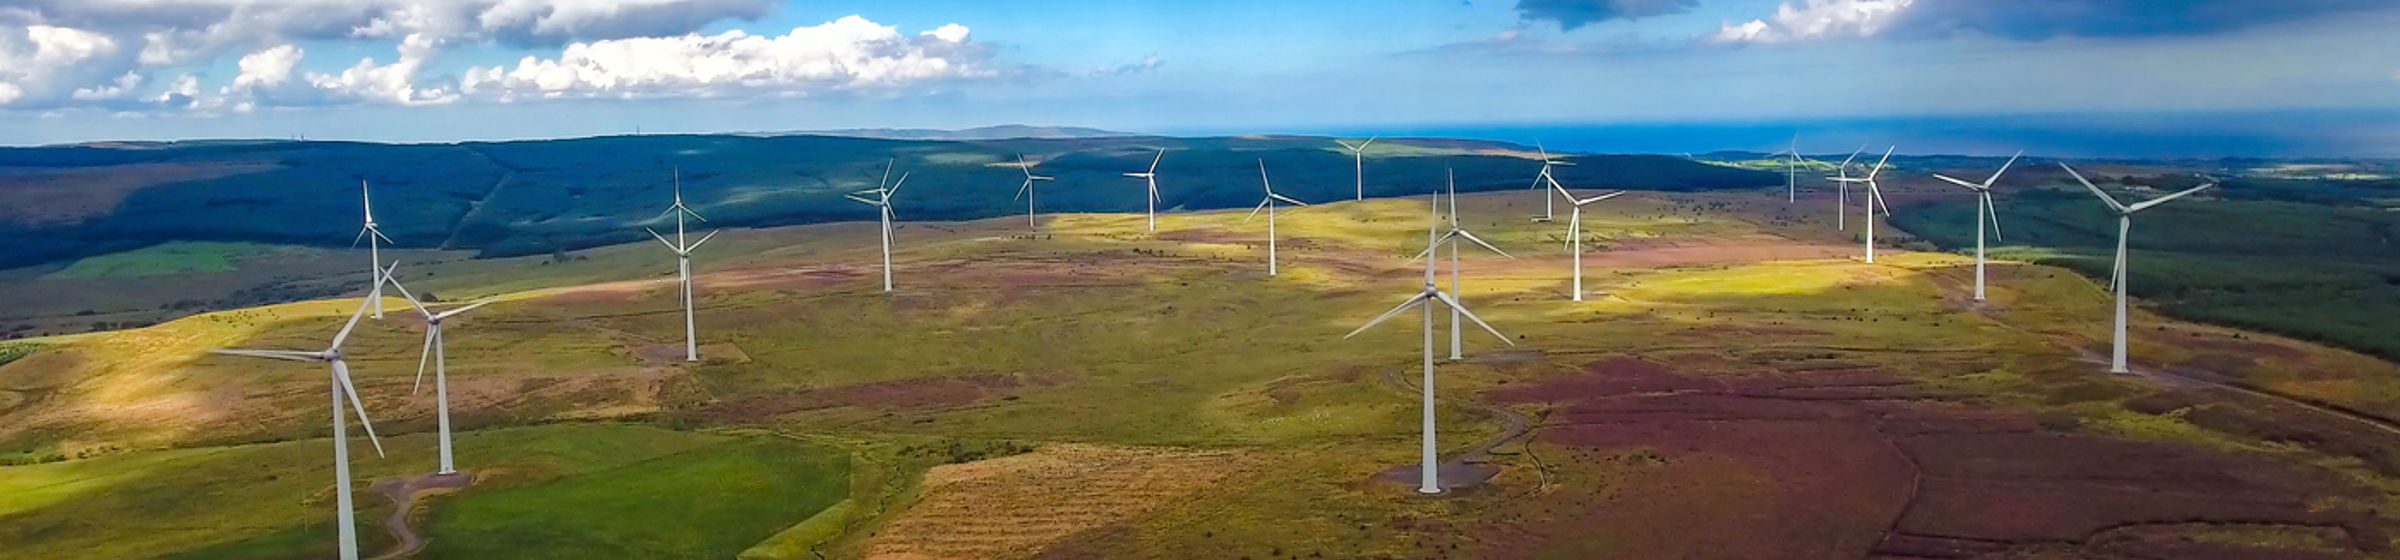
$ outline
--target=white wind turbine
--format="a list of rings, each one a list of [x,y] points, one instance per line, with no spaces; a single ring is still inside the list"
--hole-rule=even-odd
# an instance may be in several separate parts
[[[1846,231],[1847,198],[1848,176],[1848,171],[1856,157],[1861,154],[1866,147],[1863,145],[1848,157],[1844,161],[1837,169],[1839,176],[1836,180],[1839,191],[1837,206],[1837,230]]]
[[[2112,274],[2112,282],[2115,299],[2114,304],[2115,321],[2111,371],[2115,373],[2127,373],[2127,286],[2130,280],[2127,265],[2127,238],[2130,228],[2130,217],[2136,212],[2215,186],[2213,182],[2128,206],[2120,203],[2062,162],[2061,167],[2110,207],[2111,211],[2117,215],[2119,224],[2119,236]]]
[[[385,277],[423,317],[426,323],[426,334],[416,381],[412,388],[412,395],[420,390],[428,361],[434,368],[436,386],[439,470],[435,474],[446,475],[455,473],[452,446],[451,427],[447,396],[446,375],[446,342],[444,325],[446,320],[490,303],[480,302],[438,313],[430,311],[404,287],[392,273],[399,266],[396,261],[386,271]]]
[[[1581,257],[1582,253],[1580,243],[1581,238],[1580,219],[1581,208],[1587,205],[1627,194],[1630,191],[1620,191],[1580,200],[1553,179],[1548,183],[1556,194],[1569,200],[1572,205],[1568,245],[1574,260],[1572,290],[1572,301],[1584,301],[1582,283]]]
[[[1868,202],[1864,204],[1865,210],[1864,217],[1865,225],[1865,263],[1875,263],[1874,224],[1874,215],[1879,206],[1886,217],[1890,215],[1888,207],[1882,199],[1876,178],[1895,148],[1887,148],[1887,152],[1865,178],[1852,178],[1848,177],[1830,178],[1842,183],[1864,183],[1868,189]]]
[[[1020,167],[1026,177],[1017,196],[1026,200],[1028,207],[1028,214],[1029,226],[1038,230],[1038,224],[1035,203],[1036,193],[1033,188],[1035,181],[1053,181],[1054,177],[1034,175],[1030,171],[1035,165],[1027,162],[1023,156],[1019,153]]]
[[[210,351],[216,354],[329,364],[331,381],[331,408],[335,462],[338,550],[341,560],[355,560],[359,557],[354,525],[345,413],[345,401],[352,407],[380,458],[383,451],[368,419],[351,378],[342,349],[343,344],[371,305],[371,301],[363,301],[325,350],[312,352],[304,351],[221,349]],[[383,269],[377,269],[377,275],[383,274]]]
[[[1374,136],[1354,146],[1347,141],[1338,138],[1334,140],[1345,149],[1354,152],[1354,174],[1356,194],[1355,200],[1363,200],[1363,150],[1374,142],[1380,136]]]
[[[1422,439],[1421,454],[1420,493],[1439,494],[1442,490],[1439,484],[1434,398],[1434,305],[1443,305],[1459,312],[1465,317],[1508,344],[1515,345],[1512,341],[1466,309],[1458,299],[1440,290],[1436,283],[1433,259],[1427,258],[1423,288],[1419,293],[1343,337],[1348,339],[1413,307],[1423,307],[1423,374],[1421,383]],[[1439,197],[1433,201],[1434,220],[1429,225],[1429,252],[1435,244],[1438,223]]]
[[[1161,148],[1148,170],[1140,173],[1124,173],[1125,177],[1144,178],[1147,184],[1148,224],[1149,231],[1155,232],[1155,220],[1156,204],[1161,200],[1156,183],[1156,169],[1163,156],[1165,149]]]
[[[1786,160],[1787,168],[1787,204],[1796,202],[1796,177],[1797,171],[1803,164],[1803,160],[1797,151],[1795,135],[1790,146],[1783,154],[1787,156]]]
[[[384,267],[379,256],[380,242],[391,241],[380,230],[373,216],[367,182],[361,179],[362,202],[364,209],[364,226],[353,242],[353,248],[362,239],[369,244],[371,258],[370,271],[372,286],[367,297],[373,310],[372,317],[379,320],[383,318],[382,293]]]
[[[680,195],[680,173],[678,168],[674,171],[675,180],[674,203],[661,215],[672,214],[676,217],[676,237],[671,242],[654,230],[644,228],[677,255],[678,259],[680,296],[685,311],[687,362],[699,362],[697,353],[695,309],[694,304],[694,285],[691,276],[690,253],[718,234],[718,230],[713,230],[697,241],[686,244],[685,215],[706,223],[705,218],[686,206]]]
[[[1454,297],[1463,297],[1461,282],[1462,271],[1459,261],[1459,246],[1462,241],[1475,244],[1500,255],[1513,259],[1514,257],[1486,242],[1461,226],[1456,204],[1454,172],[1445,171],[1451,174],[1447,178],[1451,230],[1439,238],[1424,252],[1410,260],[1435,258],[1435,249],[1446,245],[1450,250],[1452,288],[1449,293]],[[1451,313],[1450,346],[1450,360],[1463,360],[1463,332],[1460,309],[1453,308]]]
[[[851,200],[877,207],[881,225],[880,230],[882,243],[883,265],[883,290],[887,293],[893,291],[891,248],[893,241],[893,211],[891,205],[891,197],[906,181],[909,174],[905,173],[898,181],[885,186],[880,183],[878,189],[855,191],[844,196]],[[891,166],[887,165],[884,178],[888,180]],[[861,195],[873,195],[872,199]]]
[[[1275,193],[1272,189],[1262,158],[1259,163],[1265,196],[1256,208],[1244,219],[1245,223],[1256,216],[1261,209],[1265,210],[1268,216],[1269,244],[1269,275],[1274,276],[1278,275],[1276,236],[1276,205],[1278,201],[1303,207],[1308,206],[1308,204]]]
[[[2000,238],[2000,229],[1996,216],[1996,208],[1993,203],[1993,187],[1997,180],[2022,154],[2021,151],[2012,157],[1988,179],[1980,184],[1972,183],[1939,174],[1933,174],[1937,178],[1970,190],[1978,195],[1977,237],[1974,300],[1983,302],[1986,298],[1985,249],[1984,227],[1988,222],[1994,239]]]
[[[1574,163],[1554,159],[1537,141],[1537,148],[1540,154],[1542,166],[1532,185],[1532,189],[1545,191],[1545,215],[1532,220],[1536,222],[1549,222],[1554,221],[1554,203],[1553,192],[1547,188],[1546,183],[1555,184],[1555,179],[1552,170],[1554,166],[1574,166]]]

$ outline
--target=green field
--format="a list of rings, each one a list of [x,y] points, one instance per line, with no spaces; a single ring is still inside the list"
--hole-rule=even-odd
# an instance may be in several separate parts
[[[198,242],[172,241],[141,249],[78,259],[64,268],[43,277],[56,280],[102,278],[137,278],[234,271],[244,260],[300,251],[294,248],[252,243]]]

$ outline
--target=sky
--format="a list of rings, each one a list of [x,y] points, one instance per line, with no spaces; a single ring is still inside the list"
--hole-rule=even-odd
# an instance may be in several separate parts
[[[2335,136],[2333,152],[2400,153],[2400,52],[2400,2],[2377,0],[1630,0],[827,1],[803,0],[0,0],[0,145],[241,137],[435,142],[674,132],[774,131],[893,127],[957,128],[1018,123],[1175,134],[1358,133],[1592,126],[1771,128],[1782,138],[1819,122],[1911,122],[1921,129],[1974,126],[2014,115],[2063,123],[2086,118],[2132,132],[2170,127]]]

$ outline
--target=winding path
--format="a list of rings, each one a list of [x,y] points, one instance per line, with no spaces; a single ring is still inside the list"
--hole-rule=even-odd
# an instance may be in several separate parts
[[[396,507],[384,522],[385,528],[396,540],[390,549],[371,557],[375,560],[394,560],[411,556],[425,548],[425,541],[409,523],[418,502],[424,498],[471,485],[475,479],[472,473],[461,472],[448,475],[430,474],[407,478],[383,479],[375,482],[372,488],[392,501]]]
[[[1471,465],[1489,462],[1492,449],[1524,436],[1531,431],[1531,422],[1525,415],[1506,408],[1477,403],[1475,407],[1500,419],[1504,426],[1500,434],[1487,441],[1441,461],[1444,472],[1470,472]],[[1413,397],[1420,395],[1418,387],[1405,381],[1400,375],[1402,370],[1388,370],[1383,379],[1388,386]],[[1447,488],[1478,486],[1490,477],[1486,474],[1475,477],[1471,480],[1452,480],[1450,476],[1444,476],[1443,486]],[[1397,469],[1413,468],[1413,465],[1405,465]]]

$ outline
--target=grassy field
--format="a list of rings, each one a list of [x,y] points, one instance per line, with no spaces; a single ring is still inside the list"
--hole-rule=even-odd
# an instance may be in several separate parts
[[[1416,458],[1415,397],[1385,379],[1418,363],[1416,322],[1403,318],[1345,341],[1341,335],[1418,290],[1422,268],[1405,260],[1426,230],[1424,199],[1324,204],[1283,214],[1283,276],[1264,276],[1262,224],[1229,212],[1168,214],[1153,235],[1138,214],[1049,215],[1037,232],[1018,219],[909,224],[898,232],[898,292],[881,294],[872,228],[836,225],[742,231],[712,244],[698,265],[704,364],[680,363],[681,319],[660,253],[642,245],[605,248],[559,264],[486,261],[433,264],[422,284],[451,300],[490,295],[501,301],[453,324],[451,381],[466,465],[490,465],[493,482],[436,501],[426,518],[432,557],[588,557],[861,556],[877,550],[994,550],[1096,557],[1509,556],[1639,554],[1710,520],[1743,519],[1811,495],[1783,494],[1795,477],[1738,454],[1665,447],[1588,448],[1517,441],[1496,452],[1493,486],[1437,501],[1367,479]],[[2400,486],[2368,466],[2377,450],[2261,430],[2235,401],[2149,407],[2175,388],[2107,375],[2086,361],[2107,334],[2105,293],[2068,268],[2012,263],[1995,267],[1993,301],[1966,302],[1967,258],[1897,251],[1871,265],[1845,258],[1846,240],[1761,194],[1641,194],[1586,209],[1586,287],[1593,301],[1568,302],[1564,224],[1527,222],[1543,202],[1533,192],[1462,196],[1463,222],[1517,257],[1467,254],[1464,299],[1517,346],[1470,331],[1467,360],[1440,367],[1442,450],[1467,450],[1502,430],[1483,396],[1585,378],[1627,358],[1717,383],[1875,373],[1914,391],[1884,402],[2039,422],[2048,433],[2153,441],[2317,466],[2380,489]],[[282,450],[289,465],[322,465],[321,429],[323,377],[318,368],[201,358],[207,346],[307,347],[322,341],[353,299],[213,313],[145,329],[44,341],[45,350],[0,368],[0,389],[29,397],[0,411],[0,451],[96,457],[4,469],[0,481],[28,480],[0,526],[63,548],[100,539],[108,527],[72,524],[151,506],[91,500],[105,486],[76,491],[70,471],[128,477],[162,499],[194,493],[203,476],[154,480],[172,460]],[[2378,414],[2400,415],[2400,367],[2355,353],[2136,312],[2134,356],[2145,365],[2192,367]],[[410,393],[420,326],[400,317],[362,326],[350,351],[368,408],[413,470],[427,467],[428,398]],[[130,556],[279,557],[324,546],[321,501],[292,500],[272,521],[183,512],[207,527],[241,526],[240,535],[142,543]],[[1854,508],[1790,534],[1824,535],[1823,551],[1870,541],[1893,522]],[[1505,549],[1519,531],[1573,530],[1584,548]],[[1537,400],[1509,405],[1551,431],[1576,408]],[[1608,516],[1630,504],[1670,505],[1656,521]],[[1004,532],[1008,546],[976,549],[956,540]],[[846,443],[837,446],[742,434],[764,430]],[[294,471],[286,495],[326,486]],[[1667,500],[1655,488],[1720,488]],[[786,530],[809,533],[781,545],[752,548]],[[840,502],[837,513],[802,530],[793,525]],[[1210,472],[1202,485],[1156,473]],[[707,429],[673,432],[592,420]]]
[[[97,278],[135,278],[232,271],[245,259],[306,251],[297,248],[250,243],[186,242],[177,241],[164,243],[142,249],[78,259],[64,268],[46,275],[43,279],[62,280]]]

